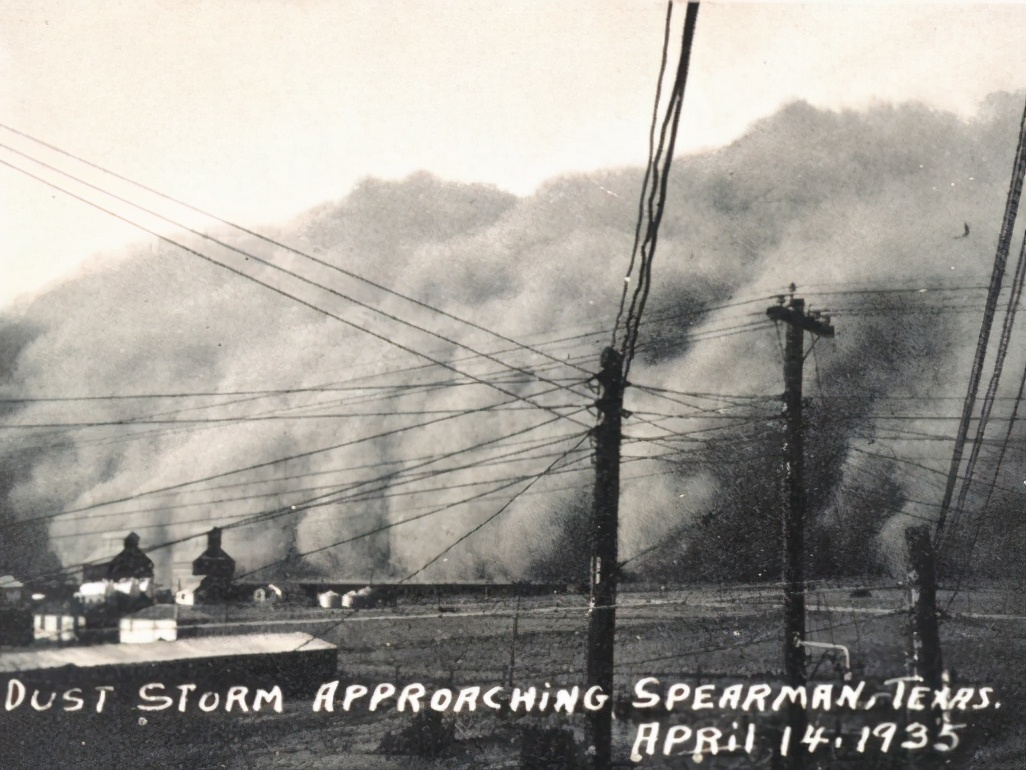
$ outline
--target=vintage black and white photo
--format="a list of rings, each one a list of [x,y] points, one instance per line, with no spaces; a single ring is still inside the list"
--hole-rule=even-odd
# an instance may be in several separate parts
[[[0,767],[348,768],[1021,768],[1026,760],[1026,478],[1023,182],[1026,160],[1026,7],[1016,3],[751,3],[672,0],[375,2],[312,0],[127,3],[11,0],[0,7],[0,690]]]

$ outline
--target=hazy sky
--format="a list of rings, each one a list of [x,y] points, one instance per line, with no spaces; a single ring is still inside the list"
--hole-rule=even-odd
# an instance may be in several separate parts
[[[446,179],[489,182],[523,195],[558,173],[643,163],[666,6],[662,0],[375,2],[348,0],[224,0],[215,2],[4,1],[0,9],[0,121],[212,212],[256,226],[283,221],[317,203],[343,197],[358,179],[370,175],[396,178],[424,168]],[[728,144],[752,123],[793,98],[834,110],[916,99],[970,117],[988,92],[1026,87],[1026,6],[1019,4],[850,5],[705,2],[700,11],[679,147],[685,151]],[[75,269],[93,253],[147,239],[138,231],[0,164],[0,306],[32,293]],[[0,128],[0,143],[54,163],[62,159]],[[55,178],[2,147],[0,159]]]

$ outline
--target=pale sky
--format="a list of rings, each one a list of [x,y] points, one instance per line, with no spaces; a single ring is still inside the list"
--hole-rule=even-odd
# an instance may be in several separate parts
[[[450,180],[488,182],[522,195],[558,173],[644,163],[666,5],[662,0],[491,0],[371,2],[367,0],[226,0],[205,2],[4,0],[0,10],[0,122],[215,213],[254,226],[283,222],[311,206],[343,197],[364,176],[399,178],[422,168]],[[1026,88],[1026,6],[1019,4],[805,4],[705,2],[701,4],[678,148],[685,152],[725,145],[786,102],[801,98],[821,108],[840,109],[914,100],[970,117],[988,92]],[[0,164],[0,308],[31,295],[78,269],[93,254],[148,240],[148,236]],[[61,158],[0,128],[0,143],[52,163]],[[20,156],[0,147],[0,159],[51,177]]]

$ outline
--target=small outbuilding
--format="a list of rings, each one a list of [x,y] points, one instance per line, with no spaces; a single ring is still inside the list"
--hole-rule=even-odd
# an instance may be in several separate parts
[[[361,589],[347,592],[342,598],[342,606],[347,608],[362,609],[373,608],[377,603],[377,597],[373,589],[369,586]]]
[[[53,642],[64,643],[78,641],[80,633],[86,628],[86,618],[72,611],[64,610],[40,610],[33,615],[33,636],[35,641]]]
[[[276,603],[285,599],[285,594],[283,589],[273,584],[257,588],[254,592],[253,599],[257,603],[263,604],[266,603]]]
[[[172,642],[177,640],[177,608],[173,605],[153,605],[121,618],[119,622],[119,641],[123,644],[131,644],[150,643],[160,641],[167,641]]]

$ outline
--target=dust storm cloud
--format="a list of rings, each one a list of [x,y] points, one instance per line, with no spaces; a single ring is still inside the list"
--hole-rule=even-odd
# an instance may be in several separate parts
[[[261,567],[351,579],[406,577],[498,510],[509,497],[578,441],[592,421],[586,379],[609,335],[633,238],[641,170],[615,169],[553,180],[521,199],[493,187],[450,183],[422,173],[400,181],[365,180],[341,200],[325,204],[270,235],[280,242],[536,348],[527,352],[326,268],[309,274],[345,296],[312,293],[314,303],[379,335],[374,337],[162,243],[98,261],[91,270],[5,313],[0,331],[5,422],[51,426],[6,431],[0,480],[4,523],[35,518],[3,539],[2,567],[25,573],[102,558],[129,528],[153,545],[298,504],[301,510],[226,532],[225,545],[244,573]],[[979,327],[988,282],[1021,111],[1021,95],[993,95],[970,122],[913,104],[837,113],[792,103],[720,151],[680,158],[675,162],[632,383],[690,393],[727,395],[670,401],[640,387],[627,390],[628,437],[669,439],[681,454],[654,460],[668,447],[636,439],[625,444],[620,550],[633,574],[655,578],[757,579],[776,575],[778,559],[780,349],[772,323],[748,329],[792,280],[812,307],[832,311],[837,338],[820,343],[806,367],[811,563],[820,576],[888,569],[897,560],[902,527],[935,514],[944,480],[946,467]],[[591,475],[584,442],[493,521],[423,571],[424,580],[574,578],[580,574]],[[992,501],[980,541],[995,575],[1020,570],[1021,502],[1005,481]],[[306,269],[304,258],[220,227],[217,238],[289,269]],[[1008,416],[1024,354],[1013,345],[995,416]],[[172,393],[179,397],[50,402],[28,398]],[[485,492],[511,479],[523,479],[489,496],[396,526],[387,526]],[[463,346],[491,353],[520,370],[540,370],[550,384],[470,354]],[[341,499],[304,510],[303,502],[361,482]],[[1021,460],[1023,430],[1017,429],[1005,463]],[[989,479],[997,446],[986,446],[980,474]],[[510,440],[446,458],[459,450],[516,432]],[[246,269],[274,283],[279,275],[252,262]],[[190,542],[175,561],[198,555],[201,541]],[[390,341],[459,370],[433,366]],[[152,554],[160,569],[171,569],[167,551]],[[457,465],[470,466],[432,479],[427,473]],[[411,322],[405,326],[358,303]],[[550,409],[527,408],[520,396]]]

